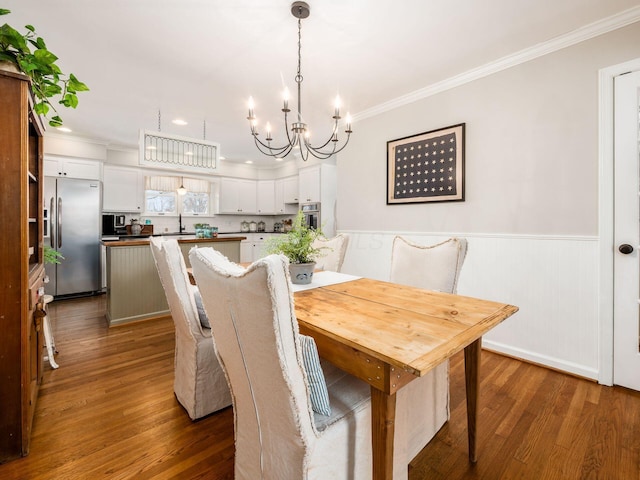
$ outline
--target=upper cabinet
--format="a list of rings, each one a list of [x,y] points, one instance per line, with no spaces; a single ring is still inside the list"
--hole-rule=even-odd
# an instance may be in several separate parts
[[[100,163],[96,161],[77,159],[48,157],[44,159],[44,176],[50,176],[74,178],[96,180],[100,180]]]
[[[220,178],[219,201],[219,214],[255,214],[257,211],[257,193],[256,182],[252,180],[225,178]]]
[[[298,209],[298,176],[294,177],[291,177],[275,180],[275,214],[295,214]]]
[[[140,212],[144,211],[144,176],[143,172],[137,169],[105,165],[103,172],[103,211],[112,212]]]
[[[315,166],[304,168],[299,170],[299,194],[298,198],[300,203],[307,202],[317,202],[321,200],[320,196],[321,190],[321,166]]]
[[[257,183],[257,213],[263,215],[271,215],[276,213],[275,194],[275,180],[259,180]]]
[[[286,204],[299,204],[299,179],[297,175],[292,177],[287,177],[280,180],[282,182],[283,198],[283,202]]]

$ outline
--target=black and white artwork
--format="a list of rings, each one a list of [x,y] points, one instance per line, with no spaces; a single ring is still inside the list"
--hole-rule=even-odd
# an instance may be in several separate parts
[[[395,204],[452,201],[464,201],[464,141],[465,123],[387,142],[387,204]]]

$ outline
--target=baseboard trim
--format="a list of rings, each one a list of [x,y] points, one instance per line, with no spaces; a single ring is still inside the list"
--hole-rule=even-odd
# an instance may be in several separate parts
[[[593,368],[559,359],[538,354],[496,342],[483,338],[482,345],[484,349],[497,353],[520,359],[545,367],[560,371],[564,373],[568,373],[591,380],[598,381],[598,371]]]

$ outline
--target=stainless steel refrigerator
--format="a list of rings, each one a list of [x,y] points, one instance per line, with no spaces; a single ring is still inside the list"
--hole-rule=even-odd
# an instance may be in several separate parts
[[[45,292],[56,297],[62,296],[88,294],[99,291],[101,287],[100,239],[101,235],[101,182],[94,180],[89,180],[49,177],[45,177],[44,190],[45,245],[49,245],[64,256],[60,264],[46,264],[45,269],[50,281],[45,286]]]

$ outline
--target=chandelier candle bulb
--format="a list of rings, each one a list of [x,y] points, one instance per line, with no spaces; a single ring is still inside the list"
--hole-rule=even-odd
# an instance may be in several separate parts
[[[283,95],[284,107],[282,111],[284,112],[288,112],[290,111],[288,107],[288,102],[290,98],[290,94],[288,88],[285,88]]]
[[[253,97],[250,96],[248,102],[249,115],[248,119],[251,120],[255,119],[254,118],[254,102]]]
[[[338,96],[336,96],[335,103],[334,102],[335,108],[335,116],[332,118],[336,119],[340,119],[339,110],[341,106],[340,97]]]

